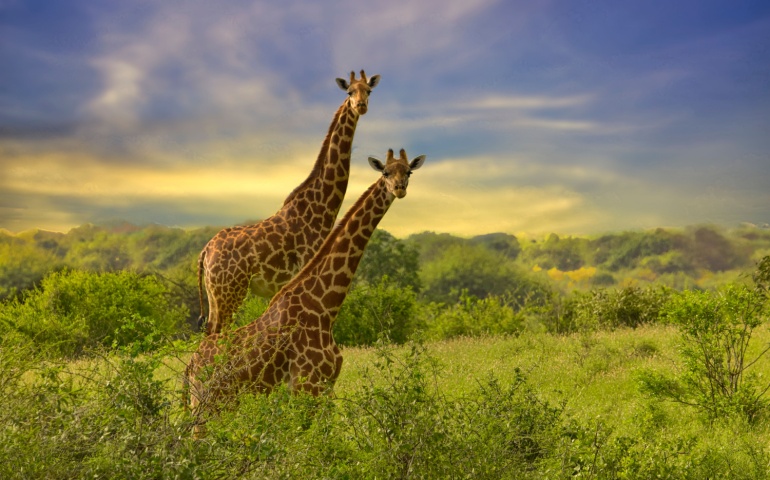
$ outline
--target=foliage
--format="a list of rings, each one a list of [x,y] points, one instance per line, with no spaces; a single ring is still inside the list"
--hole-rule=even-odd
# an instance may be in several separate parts
[[[613,271],[634,266],[639,260],[652,256],[664,254],[675,248],[686,244],[686,239],[682,235],[658,229],[651,233],[639,232],[626,232],[614,235],[605,235],[591,242],[591,249],[594,253],[594,262],[598,265],[606,265],[609,270]]]
[[[493,376],[481,382],[476,390],[467,395],[456,398],[447,397],[438,390],[436,381],[441,369],[422,344],[411,344],[404,355],[396,355],[389,349],[379,349],[371,370],[364,371],[364,383],[361,388],[343,399],[342,407],[343,415],[351,429],[357,469],[351,472],[353,478],[372,478],[372,472],[377,472],[377,478],[451,478],[458,472],[466,472],[476,478],[520,478],[521,473],[534,468],[541,459],[551,453],[557,440],[561,409],[540,398],[529,386],[523,373],[519,370],[510,385],[504,385]]]
[[[669,289],[650,287],[646,288],[632,287],[626,287],[617,289],[595,289],[583,294],[577,294],[577,299],[574,305],[573,321],[576,330],[593,329],[613,329],[623,327],[635,328],[639,326],[657,321],[670,293]]]
[[[573,237],[562,238],[555,234],[550,234],[539,248],[531,248],[527,250],[528,261],[533,264],[538,265],[542,268],[547,270],[553,268],[564,271],[569,271],[576,270],[584,265],[586,256],[584,252],[586,248],[586,240]]]
[[[425,269],[436,272],[452,270],[453,254],[448,250],[467,249],[474,257],[480,251],[498,259],[503,270],[511,268],[527,273],[536,266],[546,272],[565,273],[563,281],[551,281],[545,273],[535,276],[557,288],[578,289],[612,285],[627,286],[654,281],[679,289],[696,287],[708,288],[732,281],[751,258],[757,259],[770,252],[770,233],[758,227],[744,226],[737,230],[723,231],[712,226],[698,226],[680,230],[665,229],[614,233],[595,238],[568,237],[551,235],[542,240],[521,241],[512,235],[497,232],[465,239],[447,234],[427,232],[400,239],[378,229],[371,240],[354,282],[376,284],[385,275],[401,286],[409,286],[417,293],[421,293],[426,274]],[[203,246],[217,231],[216,227],[187,230],[156,225],[135,226],[125,221],[98,225],[86,224],[73,229],[66,234],[36,230],[15,234],[0,231],[0,300],[14,297],[38,284],[44,276],[65,268],[98,272],[125,270],[161,275],[170,285],[170,292],[176,302],[188,305],[190,313],[189,323],[193,325],[198,316],[196,269],[195,259]],[[465,286],[455,287],[452,301],[456,301],[463,287],[482,299],[486,294],[501,295],[499,278],[487,269],[480,272],[481,284],[470,278]],[[567,279],[568,274],[594,272],[582,281]],[[433,292],[420,298],[430,301],[451,301],[434,297]],[[446,259],[451,264],[439,265]]]
[[[0,337],[0,478],[262,478],[457,478],[490,479],[597,478],[766,479],[770,452],[766,426],[739,423],[700,424],[676,404],[645,403],[631,381],[638,366],[652,362],[662,367],[676,351],[660,339],[668,335],[665,327],[657,326],[636,331],[594,335],[590,340],[602,351],[617,351],[617,368],[593,382],[574,351],[586,338],[543,335],[421,344],[348,351],[343,375],[332,396],[315,398],[278,388],[270,396],[242,394],[236,406],[209,421],[209,436],[197,442],[190,437],[192,419],[183,406],[180,375],[193,344],[165,342],[161,349],[149,354],[136,354],[143,349],[133,344],[75,362],[48,362],[24,337]],[[641,343],[658,345],[662,354],[648,356],[627,355]],[[453,372],[452,364],[463,367]]]
[[[457,302],[464,291],[477,298],[484,298],[488,296],[506,297],[516,304],[523,305],[529,302],[541,300],[548,295],[548,287],[528,274],[501,255],[479,246],[456,245],[449,247],[435,260],[424,265],[421,272],[424,286],[423,297],[428,301],[451,304]]]
[[[518,240],[515,236],[499,232],[497,233],[493,233],[475,236],[468,241],[472,245],[479,245],[498,253],[511,260],[515,260],[521,251],[521,247]]]
[[[4,439],[0,453],[0,478],[162,478],[189,473],[190,459],[184,453],[183,434],[189,424],[182,415],[171,416],[176,408],[167,395],[173,391],[173,382],[153,377],[168,354],[137,356],[122,350],[115,354],[99,356],[99,361],[77,365],[47,362],[41,363],[35,349],[26,350],[34,361],[19,361],[10,345],[3,344],[0,350],[0,364],[16,362],[21,369],[26,369],[22,378],[9,376],[6,371],[0,371],[0,384],[12,383],[16,395],[3,405],[8,416],[0,425],[0,438]],[[17,348],[24,343],[15,343]]]
[[[186,309],[170,302],[167,287],[154,276],[143,276],[130,272],[106,273],[94,273],[67,270],[49,275],[42,280],[40,287],[26,293],[22,299],[0,305],[0,331],[4,335],[11,333],[21,334],[40,345],[46,346],[49,352],[66,356],[79,355],[92,348],[127,345],[135,340],[138,336],[143,338],[155,331],[163,335],[176,335],[186,314]]]
[[[770,350],[770,345],[749,357],[748,351],[754,331],[767,321],[769,299],[767,292],[770,274],[770,257],[764,257],[753,277],[755,283],[753,287],[743,284],[730,284],[714,292],[686,291],[675,294],[666,310],[666,316],[681,332],[683,339],[681,354],[684,361],[684,370],[678,377],[672,378],[647,371],[641,378],[643,388],[654,396],[697,407],[712,421],[732,414],[739,414],[753,421],[768,408],[768,403],[764,397],[770,387],[770,383],[750,374],[749,369]]]
[[[461,293],[460,299],[456,304],[447,305],[432,303],[425,306],[422,313],[425,323],[425,332],[427,337],[433,339],[448,339],[463,336],[471,336],[517,334],[523,330],[523,313],[515,310],[498,297],[488,297],[480,299],[471,295],[465,291]]]
[[[667,429],[659,424],[664,417],[662,413],[654,410],[635,419],[640,426],[640,435],[619,434],[604,422],[598,421],[593,425],[570,422],[565,433],[569,441],[564,443],[560,464],[551,466],[552,470],[560,470],[563,477],[613,479],[647,479],[658,478],[699,480],[704,479],[740,479],[751,480],[767,478],[766,464],[770,459],[768,451],[757,445],[740,441],[736,442],[735,432],[729,432],[728,438],[710,438],[715,432],[709,432],[703,437],[690,432]],[[742,432],[743,438],[751,438],[751,432]]]
[[[235,313],[234,316],[233,328],[235,328],[246,325],[259,318],[267,308],[269,304],[269,300],[249,293],[243,303]]]
[[[354,279],[354,285],[365,283],[371,285],[376,285],[386,276],[394,286],[409,288],[415,292],[419,292],[421,285],[419,274],[419,253],[414,246],[396,238],[384,230],[376,230],[367,245],[365,252],[357,269]]]
[[[59,263],[53,253],[37,248],[33,245],[20,242],[15,238],[7,243],[0,243],[0,300],[14,297],[24,290],[32,288],[49,272],[58,268]]]
[[[333,331],[335,340],[339,345],[351,346],[372,345],[381,339],[396,343],[404,343],[416,329],[416,296],[411,287],[400,285],[384,275],[376,284],[360,284],[352,288],[343,304],[335,322]]]
[[[636,328],[640,326],[658,321],[672,291],[664,287],[626,287],[611,289],[594,289],[587,292],[574,291],[570,297],[553,299],[548,306],[540,311],[542,321],[549,332],[562,334],[566,333],[594,331],[600,329],[612,330],[623,327]]]
[[[419,259],[421,266],[429,262],[436,260],[447,248],[467,243],[466,240],[446,233],[424,232],[409,236],[404,242],[414,247],[419,252]]]

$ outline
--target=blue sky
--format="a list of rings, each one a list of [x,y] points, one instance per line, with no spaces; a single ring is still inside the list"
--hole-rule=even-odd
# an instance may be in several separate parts
[[[426,166],[413,176],[408,197],[396,203],[380,227],[400,236],[427,230],[465,235],[495,232],[584,234],[709,223],[733,227],[745,222],[763,225],[770,221],[770,1],[505,1],[479,0],[362,2],[358,1],[100,1],[0,0],[0,227],[14,232],[35,228],[65,231],[83,223],[117,219],[190,228],[206,225],[224,226],[268,216],[280,207],[285,196],[308,175],[333,114],[346,95],[333,82],[360,68],[382,77],[357,128],[345,209],[377,176],[366,164],[367,155],[383,156],[389,147],[427,156]]]

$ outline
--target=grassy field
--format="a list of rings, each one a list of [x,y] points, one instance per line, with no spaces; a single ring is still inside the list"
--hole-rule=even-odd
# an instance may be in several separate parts
[[[770,479],[770,424],[766,413],[752,423],[736,418],[708,420],[695,408],[646,396],[640,391],[639,372],[653,371],[676,375],[682,368],[679,333],[672,327],[659,325],[561,336],[537,332],[505,337],[467,338],[422,344],[345,349],[343,369],[335,387],[335,398],[319,403],[292,398],[284,392],[245,398],[235,409],[210,422],[210,435],[200,442],[189,439],[190,418],[183,407],[181,375],[195,339],[162,356],[130,357],[115,354],[58,365],[56,375],[41,364],[29,364],[16,389],[8,390],[13,353],[1,350],[4,410],[0,415],[6,425],[0,428],[0,475],[4,478],[566,478],[731,478]],[[770,342],[770,332],[765,326],[754,333],[749,359]],[[751,367],[759,381],[770,379],[770,358],[764,358]]]
[[[555,403],[564,403],[566,415],[581,421],[600,423],[619,434],[635,434],[653,411],[659,423],[675,429],[701,429],[698,412],[693,408],[673,403],[657,401],[641,394],[637,374],[644,369],[674,374],[683,368],[678,351],[680,337],[675,328],[657,325],[637,328],[559,336],[548,334],[525,334],[515,337],[466,338],[427,344],[427,352],[437,360],[440,367],[435,380],[440,391],[447,396],[460,396],[471,392],[488,377],[494,376],[504,383],[512,381],[518,368],[526,375],[529,384],[543,397]],[[351,348],[344,351],[345,360],[342,372],[335,388],[336,395],[343,396],[361,387],[361,372],[369,367],[375,356],[374,349]],[[756,332],[747,356],[752,359],[762,347],[770,343],[770,329],[764,328]],[[752,367],[756,375],[770,382],[770,358],[764,358]],[[770,430],[761,425],[751,429],[765,445],[770,445]]]

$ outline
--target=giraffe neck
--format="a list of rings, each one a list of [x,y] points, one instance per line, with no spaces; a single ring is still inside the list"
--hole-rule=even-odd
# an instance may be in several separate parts
[[[319,303],[327,314],[326,316],[332,323],[347,294],[354,276],[369,240],[395,198],[387,189],[383,180],[379,179],[358,199],[328,237],[315,256],[296,277],[299,288],[312,297],[314,301]]]
[[[345,196],[349,177],[351,152],[353,139],[359,116],[357,112],[350,107],[350,102],[347,98],[336,112],[333,118],[316,161],[310,174],[305,181],[296,188],[285,200],[284,206],[288,206],[296,202],[302,197],[309,204],[320,205],[326,212],[324,223],[328,223],[328,229],[333,225]],[[308,206],[303,206],[304,210],[309,210]],[[321,195],[315,195],[320,190]]]

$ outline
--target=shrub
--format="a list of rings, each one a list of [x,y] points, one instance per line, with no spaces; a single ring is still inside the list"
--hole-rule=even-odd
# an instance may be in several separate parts
[[[422,315],[425,319],[425,326],[427,337],[434,339],[448,339],[460,336],[470,336],[512,334],[519,333],[523,328],[523,315],[517,312],[498,297],[490,297],[479,299],[463,291],[459,301],[455,304],[447,306],[440,304],[432,303],[424,307]]]
[[[39,288],[27,293],[22,300],[15,300],[2,306],[0,310],[0,331],[4,334],[11,331],[20,333],[39,344],[52,347],[49,352],[62,355],[80,355],[87,349],[102,346],[119,346],[131,344],[139,338],[144,339],[152,335],[171,335],[176,333],[186,316],[186,308],[170,303],[167,287],[154,276],[141,276],[133,272],[93,273],[78,271],[64,271],[51,274],[44,278]]]
[[[440,302],[448,304],[457,302],[464,291],[477,298],[484,298],[490,296],[503,297],[520,306],[533,301],[541,301],[549,296],[549,287],[519,268],[511,261],[501,254],[479,245],[467,245],[460,244],[447,247],[439,257],[424,265],[421,272],[424,287],[423,296],[427,301]]]
[[[137,356],[118,350],[94,359],[70,364],[38,361],[36,365],[16,363],[27,368],[24,381],[16,383],[17,396],[2,404],[9,417],[0,424],[0,437],[4,440],[0,452],[0,478],[198,478],[196,462],[202,457],[189,437],[190,421],[179,408],[175,378],[162,380],[156,377],[162,357],[154,354]],[[0,350],[0,364],[6,351]],[[0,382],[7,380],[0,371]]]
[[[680,330],[682,337],[681,353],[684,361],[684,371],[678,378],[672,378],[651,372],[643,372],[640,378],[643,390],[657,397],[696,407],[705,413],[708,419],[713,420],[730,415],[737,414],[754,421],[768,407],[764,395],[770,388],[770,383],[760,383],[759,378],[750,374],[749,368],[770,350],[770,346],[765,347],[751,359],[746,356],[754,330],[765,322],[767,315],[768,297],[767,292],[770,264],[766,257],[760,264],[753,277],[755,285],[730,284],[713,292],[687,291],[674,295],[666,309],[666,318]]]
[[[352,288],[342,306],[334,325],[333,333],[336,342],[346,346],[373,345],[380,337],[396,343],[404,343],[415,330],[416,295],[410,286],[400,286],[394,283],[386,275],[376,284],[360,284]]]
[[[347,473],[353,478],[378,478],[456,478],[459,471],[471,478],[522,478],[523,472],[532,471],[541,460],[552,453],[558,440],[562,409],[551,405],[533,392],[520,370],[511,385],[504,385],[491,376],[472,393],[458,398],[447,398],[437,389],[436,379],[442,370],[421,344],[412,344],[404,355],[395,355],[392,350],[380,349],[373,369],[364,372],[365,385],[341,401],[343,421],[348,426],[355,456],[355,466]]]
[[[250,323],[260,317],[264,312],[269,304],[269,299],[250,294],[249,294],[241,306],[234,315],[233,329]]]
[[[23,243],[19,239],[11,238],[9,243],[0,243],[0,300],[4,300],[18,295],[26,289],[32,288],[36,284],[49,272],[60,267],[60,262],[54,253],[37,247],[31,244]]]
[[[633,328],[658,321],[662,311],[671,293],[669,289],[658,287],[641,288],[635,287],[627,287],[620,289],[595,289],[588,292],[574,292],[571,297],[560,301],[556,301],[552,311],[545,313],[546,328],[553,333],[564,333],[592,331],[599,329],[613,329],[623,327]]]
[[[400,287],[408,287],[416,293],[422,288],[419,276],[419,252],[415,246],[396,238],[386,231],[379,229],[374,232],[367,246],[356,273],[353,285],[364,283],[371,285],[377,285],[383,277],[388,277],[392,283]]]

